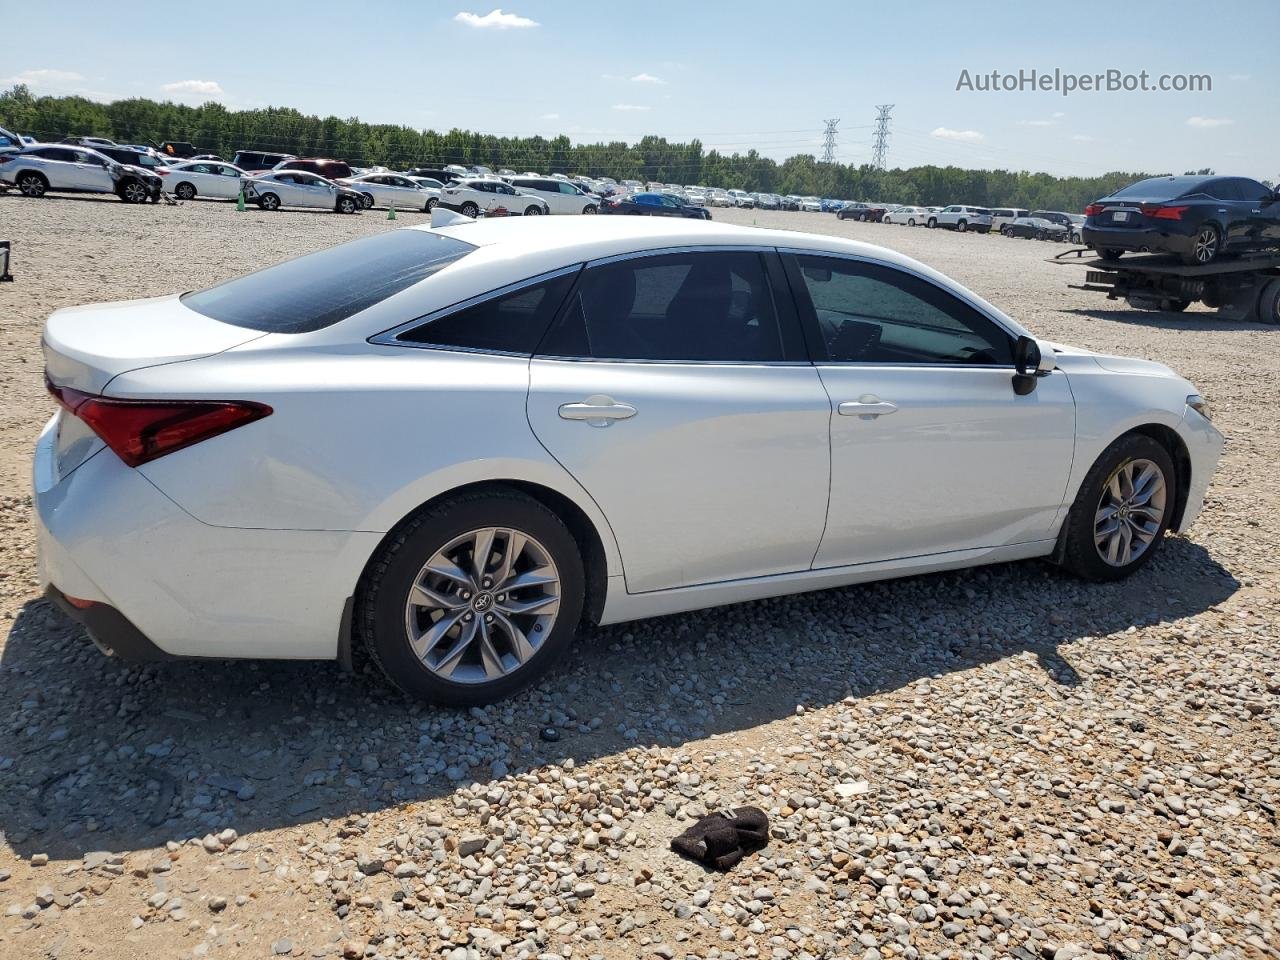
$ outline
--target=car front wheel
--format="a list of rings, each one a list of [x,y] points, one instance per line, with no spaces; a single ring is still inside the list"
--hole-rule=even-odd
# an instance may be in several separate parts
[[[1119,249],[1111,248],[1103,248],[1098,250],[1099,255],[1103,261],[1114,262],[1119,260],[1123,255],[1124,251]]]
[[[141,182],[134,180],[127,180],[119,189],[119,195],[122,200],[128,203],[135,204],[145,203],[148,198],[148,191],[146,186]]]
[[[1135,572],[1158,551],[1172,518],[1177,484],[1174,464],[1166,448],[1152,438],[1139,434],[1128,434],[1113,442],[1097,460],[1083,482],[1067,520],[1063,558],[1064,566],[1083,578],[1097,581],[1118,580]]]
[[[928,229],[932,229],[936,228],[937,224],[936,218],[931,218],[927,221],[926,226]]]
[[[337,203],[337,212],[344,214],[354,214],[357,210],[357,201],[350,197],[341,197]],[[362,202],[359,206],[363,206]]]
[[[268,211],[276,211],[280,206],[280,201],[277,195],[270,193],[264,193],[258,200],[258,204],[261,209]]]
[[[472,218],[478,217],[479,213],[478,205],[473,202],[466,202],[461,206],[460,213],[465,216]]]
[[[541,503],[512,489],[462,495],[428,508],[407,523],[373,558],[358,590],[355,611],[357,631],[373,659],[396,686],[409,695],[437,703],[458,706],[482,705],[509,696],[544,674],[571,644],[582,612],[585,577],[578,545],[560,518]]]

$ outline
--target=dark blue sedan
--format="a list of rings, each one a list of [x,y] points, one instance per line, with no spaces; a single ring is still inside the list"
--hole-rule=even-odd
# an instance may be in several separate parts
[[[608,199],[601,206],[600,213],[679,217],[710,220],[712,215],[706,208],[694,206],[674,194],[654,193],[638,193],[619,198]]]

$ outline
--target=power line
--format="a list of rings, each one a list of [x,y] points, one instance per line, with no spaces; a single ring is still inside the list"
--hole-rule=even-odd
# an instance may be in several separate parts
[[[887,140],[889,136],[889,129],[890,113],[894,106],[892,103],[887,105],[877,105],[877,117],[875,127],[875,143],[873,149],[873,166],[880,170],[884,170],[887,150]]]
[[[822,162],[829,164],[833,163],[835,159],[836,149],[836,128],[840,121],[839,118],[824,120],[825,128],[823,140],[823,145]]]

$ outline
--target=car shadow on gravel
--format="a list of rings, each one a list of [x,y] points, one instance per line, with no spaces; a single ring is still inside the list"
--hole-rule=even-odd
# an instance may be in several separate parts
[[[1070,308],[1057,311],[1066,314],[1093,319],[1124,323],[1135,323],[1158,329],[1186,331],[1205,331],[1261,330],[1272,329],[1270,325],[1254,321],[1221,318],[1216,312],[1199,311],[1188,313],[1131,308],[1123,309],[1096,309]]]
[[[441,796],[461,787],[571,757],[578,763],[612,757],[636,746],[674,747],[717,734],[749,731],[797,712],[896,689],[923,678],[970,670],[1030,651],[1044,668],[1046,691],[1091,682],[1072,666],[1072,647],[1098,636],[1189,618],[1230,597],[1240,584],[1201,547],[1185,538],[1171,538],[1147,568],[1123,584],[1084,584],[1041,562],[1008,564],[773,599],[586,631],[564,666],[512,701],[472,711],[439,709],[407,701],[366,667],[346,674],[330,663],[194,661],[129,666],[100,656],[78,627],[41,599],[27,602],[14,622],[0,662],[0,714],[7,724],[0,745],[0,830],[17,853],[75,860],[89,850],[135,851],[233,826],[240,834],[351,817]],[[538,736],[548,726],[556,732],[552,743]],[[1146,668],[1112,663],[1118,672]]]

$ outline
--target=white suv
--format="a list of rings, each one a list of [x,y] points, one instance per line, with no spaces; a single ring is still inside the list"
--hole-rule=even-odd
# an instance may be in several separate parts
[[[537,197],[546,202],[551,214],[598,214],[599,199],[575,183],[551,178],[539,178],[518,176],[505,178],[521,194]]]
[[[114,193],[128,203],[142,203],[159,193],[161,178],[145,171],[123,165],[91,149],[72,145],[40,144],[14,153],[0,155],[0,182],[17,187],[25,196],[37,198],[50,191]]]
[[[470,217],[476,217],[501,209],[512,215],[545,215],[551,212],[547,202],[539,197],[519,192],[503,180],[491,178],[466,178],[446,186],[441,193],[438,205]]]
[[[975,230],[980,233],[990,232],[993,220],[991,211],[986,208],[964,205],[950,205],[931,215],[926,224],[927,228],[943,227],[962,232],[969,230]]]

